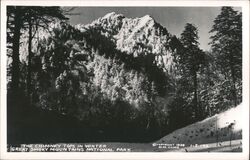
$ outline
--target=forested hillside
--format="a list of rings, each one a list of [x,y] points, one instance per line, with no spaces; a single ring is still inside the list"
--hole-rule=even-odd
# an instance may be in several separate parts
[[[148,15],[138,18],[126,18],[123,14],[110,13],[86,25],[81,24],[74,26],[70,25],[64,11],[58,7],[11,7],[7,8],[7,18],[8,94],[8,143],[22,143],[39,142],[39,137],[43,137],[46,142],[105,141],[148,142],[160,138],[177,129],[206,118],[238,105],[242,100],[242,25],[241,14],[230,7],[222,7],[221,12],[214,21],[214,25],[211,29],[211,50],[203,51],[199,46],[199,29],[193,24],[187,23],[180,37],[173,35],[163,26],[155,21],[153,17]],[[15,137],[16,132],[20,132],[19,137]]]

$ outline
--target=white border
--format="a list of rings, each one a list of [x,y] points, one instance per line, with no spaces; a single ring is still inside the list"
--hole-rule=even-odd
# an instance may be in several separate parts
[[[242,159],[247,160],[249,157],[249,1],[226,1],[222,0],[218,1],[152,1],[154,0],[146,1],[141,0],[139,1],[132,0],[128,1],[117,1],[113,0],[107,1],[67,1],[63,0],[49,1],[14,0],[2,0],[1,3],[1,65],[1,80],[0,78],[1,86],[1,113],[1,133],[0,146],[1,150],[0,159],[184,159],[189,160],[212,159],[235,160]],[[243,90],[243,99],[244,113],[242,117],[245,123],[243,130],[243,153],[179,153],[181,152],[173,153],[166,152],[161,153],[151,152],[135,152],[125,153],[115,152],[109,153],[105,152],[91,153],[86,152],[82,153],[70,152],[61,152],[53,153],[49,152],[43,153],[19,153],[7,152],[6,127],[6,57],[6,5],[17,5],[56,6],[161,6],[196,7],[208,7],[229,6],[242,7],[243,19]]]

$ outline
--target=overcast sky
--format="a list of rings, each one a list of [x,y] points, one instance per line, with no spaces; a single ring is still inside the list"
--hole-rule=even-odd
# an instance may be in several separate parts
[[[79,23],[86,24],[90,23],[94,20],[105,15],[106,14],[112,12],[120,13],[127,17],[132,18],[137,17],[141,17],[147,14],[152,16],[156,21],[165,27],[170,33],[175,35],[179,37],[183,30],[186,23],[191,23],[198,27],[200,47],[205,50],[209,50],[210,46],[208,46],[210,34],[208,32],[210,31],[213,24],[213,21],[220,12],[221,7],[79,7],[73,11],[81,15],[76,15],[70,16],[70,23],[74,25]],[[237,10],[241,10],[238,7]]]

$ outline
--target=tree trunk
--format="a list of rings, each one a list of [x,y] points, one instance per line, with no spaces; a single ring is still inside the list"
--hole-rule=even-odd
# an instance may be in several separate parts
[[[27,87],[26,85],[27,89],[27,95],[30,103],[31,101],[31,64],[32,48],[32,23],[30,18],[29,23],[29,33],[28,48],[28,61],[27,72],[28,70],[27,77],[27,85],[26,83]]]
[[[150,124],[150,116],[148,116],[147,120],[147,124],[146,128],[148,131]]]
[[[195,72],[193,76],[194,80],[193,78],[194,84],[194,100],[192,101],[194,101],[195,115],[195,119],[198,119],[199,117],[199,115],[198,110],[199,112],[198,105],[197,90],[197,73]]]
[[[234,106],[238,105],[237,104],[237,98],[236,85],[235,87],[236,83],[236,79],[234,69],[231,63],[230,65],[231,71],[232,83],[233,81],[232,88],[233,96]]]
[[[229,54],[230,52],[229,57],[230,55],[229,59],[230,57],[230,62],[229,62],[231,73],[232,83],[233,83],[231,87],[232,87],[232,91],[234,107],[235,106],[237,105],[237,98],[236,85],[235,87],[236,83],[236,78],[235,71],[233,63],[234,59],[232,54],[230,51]]]
[[[19,74],[20,70],[19,65],[20,62],[19,57],[19,47],[21,32],[20,33],[22,23],[21,18],[21,11],[20,7],[16,7],[16,10],[14,20],[14,27],[13,44],[13,48],[12,61],[13,59],[12,66],[12,80],[11,87],[13,91],[17,91],[19,87],[19,79],[20,75]]]

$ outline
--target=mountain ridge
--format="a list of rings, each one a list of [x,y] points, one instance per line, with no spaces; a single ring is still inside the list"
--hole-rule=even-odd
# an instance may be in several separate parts
[[[148,14],[141,17],[131,18],[126,18],[123,14],[119,14],[114,12],[110,12],[102,17],[98,18],[92,22],[85,25],[79,24],[74,26],[82,32],[84,32],[88,29],[93,28],[101,28],[101,33],[112,40],[116,45],[117,49],[128,54],[133,54],[134,57],[137,57],[141,55],[144,56],[152,52],[155,56],[155,62],[159,68],[163,69],[165,72],[169,72],[173,70],[173,57],[172,53],[175,52],[170,48],[171,44],[170,43],[173,37],[173,35],[168,32],[166,28],[154,20],[154,18]]]

